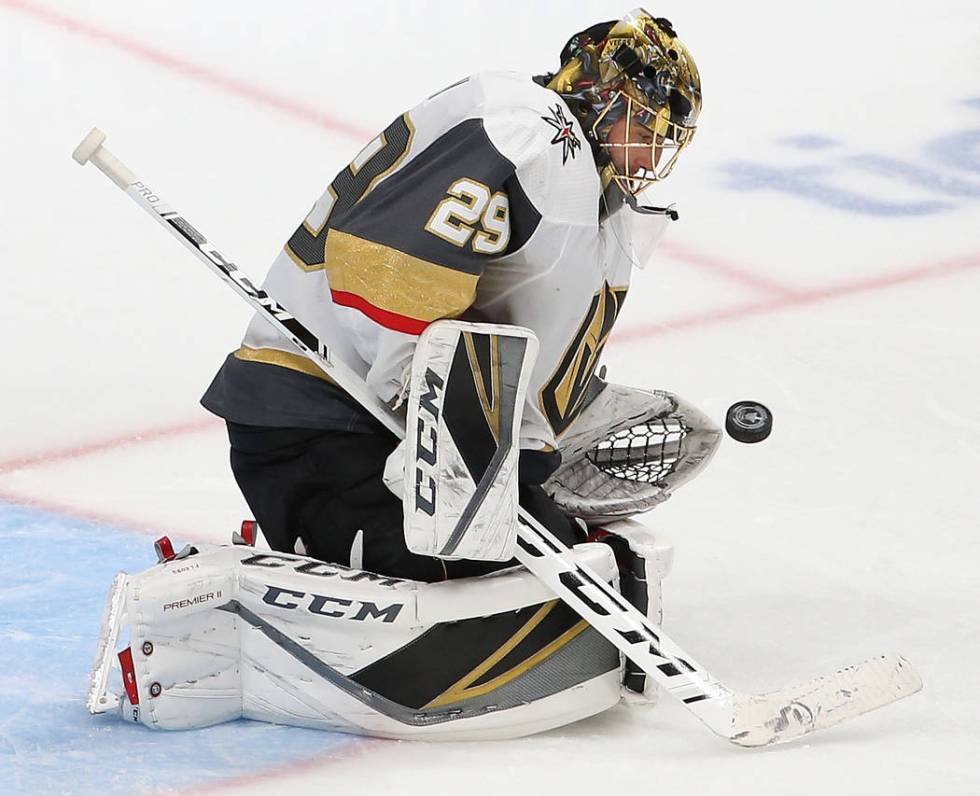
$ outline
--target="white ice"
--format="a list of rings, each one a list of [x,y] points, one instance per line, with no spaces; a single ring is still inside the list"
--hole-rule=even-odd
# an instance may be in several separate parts
[[[696,140],[656,197],[682,214],[654,265],[637,274],[607,358],[610,379],[679,392],[721,422],[727,405],[746,397],[767,403],[776,418],[771,439],[753,447],[726,440],[710,469],[648,518],[676,544],[676,568],[665,585],[668,629],[712,672],[739,689],[770,690],[888,650],[906,654],[926,680],[922,694],[799,744],[753,753],[728,747],[667,700],[653,710],[619,707],[578,725],[519,741],[436,745],[374,741],[277,771],[207,787],[226,793],[729,794],[980,794],[980,498],[980,11],[975,1],[792,3],[751,0],[725,4],[666,2],[650,9],[671,19],[700,64],[705,104]],[[0,499],[192,539],[224,542],[247,511],[229,472],[224,431],[196,403],[226,353],[237,346],[250,312],[93,168],[78,169],[69,153],[94,124],[107,131],[111,148],[256,279],[335,173],[394,115],[467,73],[487,69],[548,70],[569,34],[629,9],[610,2],[198,2],[136,3],[119,0],[0,0],[0,271],[3,384],[0,435]],[[0,770],[0,791],[15,790],[15,772]]]

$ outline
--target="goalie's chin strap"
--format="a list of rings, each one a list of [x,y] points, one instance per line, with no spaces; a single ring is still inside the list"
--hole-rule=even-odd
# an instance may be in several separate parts
[[[643,215],[662,215],[673,221],[679,220],[679,214],[674,203],[663,207],[648,205],[640,205],[636,197],[632,195],[626,195],[626,201],[633,211]]]

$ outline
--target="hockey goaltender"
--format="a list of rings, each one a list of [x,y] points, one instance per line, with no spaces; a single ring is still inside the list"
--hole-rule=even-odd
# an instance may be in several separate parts
[[[256,522],[246,522],[231,546],[188,546],[178,553],[160,539],[160,564],[137,576],[118,575],[110,593],[88,704],[93,713],[118,707],[124,717],[161,730],[201,727],[241,717],[392,738],[461,739],[514,737],[553,728],[609,709],[627,692],[642,700],[655,696],[652,674],[720,736],[749,746],[787,740],[916,691],[919,681],[903,659],[885,658],[764,698],[736,694],[702,670],[661,632],[661,582],[671,566],[671,546],[631,518],[656,506],[706,465],[719,442],[719,429],[676,395],[608,383],[595,372],[636,266],[642,266],[675,211],[645,201],[645,189],[668,176],[693,137],[701,105],[700,77],[669,21],[638,8],[618,21],[596,24],[568,40],[554,74],[483,73],[458,81],[399,116],[343,168],[289,238],[259,292],[176,212],[153,208],[144,186],[90,135],[74,153],[79,163],[92,160],[260,310],[204,395],[203,405],[227,421],[233,474],[271,550],[255,549]],[[130,644],[119,656],[125,689],[118,697],[107,690],[108,660],[124,628]],[[537,527],[537,549],[519,546],[518,522]],[[401,442],[380,419],[393,408],[407,433]],[[350,378],[331,379],[318,341]]]

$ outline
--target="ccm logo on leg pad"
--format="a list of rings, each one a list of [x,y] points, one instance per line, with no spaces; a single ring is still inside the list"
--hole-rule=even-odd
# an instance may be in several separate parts
[[[321,616],[359,621],[370,619],[379,620],[385,623],[394,622],[404,605],[397,603],[384,607],[370,601],[360,601],[314,594],[267,585],[267,590],[262,599],[264,603],[277,607],[292,610],[300,607],[299,601],[303,601],[308,612]]]

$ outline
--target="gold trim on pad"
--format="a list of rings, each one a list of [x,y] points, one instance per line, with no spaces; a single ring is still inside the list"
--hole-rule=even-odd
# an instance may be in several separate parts
[[[499,445],[500,437],[500,399],[501,391],[500,382],[499,337],[495,334],[487,334],[490,353],[489,374],[482,373],[473,333],[465,332],[462,334],[468,359],[473,376],[475,388],[483,411],[495,439]],[[485,375],[489,377],[491,383],[490,394],[487,394]]]
[[[513,636],[484,661],[444,692],[424,706],[425,709],[436,708],[487,694],[519,677],[564,646],[586,629],[589,624],[583,620],[578,622],[555,639],[522,662],[496,677],[478,686],[469,687],[514,649],[550,612],[559,602],[555,600],[544,604]]]

